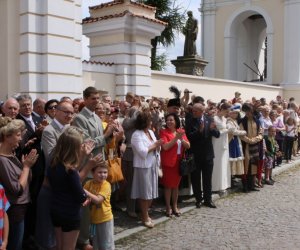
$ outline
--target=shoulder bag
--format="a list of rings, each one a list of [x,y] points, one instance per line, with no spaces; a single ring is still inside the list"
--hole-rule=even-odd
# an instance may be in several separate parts
[[[179,168],[181,177],[182,176],[185,176],[191,173],[195,170],[196,166],[195,167],[194,157],[193,153],[189,150],[184,150],[182,159],[181,159]]]

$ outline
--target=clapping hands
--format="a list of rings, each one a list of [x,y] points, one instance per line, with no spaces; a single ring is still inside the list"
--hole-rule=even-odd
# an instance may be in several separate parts
[[[36,149],[32,149],[28,155],[23,155],[22,158],[22,162],[24,167],[28,167],[31,168],[35,163],[39,155],[38,156],[37,151]]]
[[[115,130],[116,132],[116,127],[115,123],[111,122],[107,125],[107,126],[105,130],[104,135],[106,137],[108,137],[112,135]]]
[[[81,154],[84,156],[89,156],[93,150],[95,146],[95,142],[91,140],[87,140],[89,141],[84,142],[81,147]]]
[[[218,128],[216,127],[216,123],[215,122],[211,122],[210,127],[211,130],[214,129]]]
[[[182,138],[185,133],[183,129],[178,129],[176,132],[176,136],[175,134],[176,139],[182,140]]]
[[[93,157],[92,153],[91,155],[90,153],[90,157],[87,163],[88,169],[91,169],[95,167],[99,166],[104,163],[104,160],[102,155],[101,153]]]

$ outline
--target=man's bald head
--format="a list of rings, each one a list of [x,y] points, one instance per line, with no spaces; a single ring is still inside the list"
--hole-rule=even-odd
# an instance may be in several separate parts
[[[205,106],[200,103],[195,103],[193,106],[192,110],[193,116],[194,118],[198,118],[202,117],[203,114],[205,110]]]
[[[19,112],[19,105],[18,101],[14,98],[10,97],[12,98],[8,98],[3,105],[3,106],[2,110],[6,117],[11,117],[9,118],[15,119]]]
[[[45,109],[44,109],[46,102],[47,101],[41,98],[36,98],[34,102],[33,103],[33,111],[37,113],[38,115],[43,116],[45,115]]]

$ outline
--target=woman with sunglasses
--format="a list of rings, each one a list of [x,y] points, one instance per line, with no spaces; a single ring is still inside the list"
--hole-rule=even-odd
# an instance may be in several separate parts
[[[54,118],[56,113],[56,108],[58,104],[58,100],[54,99],[52,99],[47,102],[46,101],[45,107],[45,111],[47,115],[46,119],[48,122],[50,124]]]

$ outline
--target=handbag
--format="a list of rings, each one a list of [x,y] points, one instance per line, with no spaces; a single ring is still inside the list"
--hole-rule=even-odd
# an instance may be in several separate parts
[[[180,167],[179,165],[180,174],[181,176],[185,176],[193,172],[196,168],[195,162],[194,160],[194,156],[192,152],[188,150],[185,150],[183,154],[183,156],[181,160],[180,161]]]
[[[163,173],[161,163],[160,155],[158,150],[157,149],[155,153],[156,161],[157,162],[155,162],[158,174],[158,177],[161,178],[163,177]]]
[[[109,159],[107,160],[108,166],[108,174],[107,181],[111,183],[112,184],[124,180],[124,179],[121,167],[121,158],[117,157],[113,157],[115,158]]]
[[[162,168],[161,166],[158,166],[158,177],[161,178],[163,177],[163,173]]]

